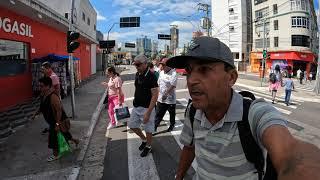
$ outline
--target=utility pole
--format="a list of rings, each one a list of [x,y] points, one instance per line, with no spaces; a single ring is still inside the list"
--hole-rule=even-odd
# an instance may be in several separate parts
[[[205,22],[205,28],[207,32],[208,37],[210,37],[211,19],[210,21],[209,14],[209,9],[210,5],[201,3],[198,3],[198,7],[199,5],[198,11],[201,10],[206,13]]]
[[[75,86],[74,77],[74,70],[73,57],[73,53],[69,53],[69,60],[70,70],[71,86],[71,98],[72,114],[72,118],[75,119],[75,103],[74,90]],[[71,16],[69,23],[69,31],[73,31],[73,25],[74,21],[73,23],[74,11],[74,0],[72,0],[71,9],[71,14],[70,18]]]
[[[267,43],[266,34],[266,19],[264,19],[262,20],[263,26],[263,52],[262,67],[261,83],[261,87],[262,87],[265,76],[265,67],[267,54],[266,41]]]
[[[314,91],[318,96],[320,93],[320,47],[318,50],[317,68],[316,80],[316,84],[314,89]],[[319,12],[317,16],[318,24],[318,35],[320,31],[319,30],[320,17]],[[320,43],[320,35],[319,37],[319,45]],[[318,2],[320,6],[320,1],[318,1]]]

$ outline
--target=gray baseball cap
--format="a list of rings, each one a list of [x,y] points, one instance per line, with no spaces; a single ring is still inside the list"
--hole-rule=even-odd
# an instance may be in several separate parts
[[[187,66],[188,60],[192,59],[201,61],[202,60],[217,62],[218,61],[224,62],[234,67],[234,60],[230,48],[223,43],[219,40],[220,39],[204,36],[200,37],[199,37],[192,40],[191,44],[188,49],[186,55],[180,56],[176,56],[169,59],[166,64],[170,67],[175,68],[184,68]]]

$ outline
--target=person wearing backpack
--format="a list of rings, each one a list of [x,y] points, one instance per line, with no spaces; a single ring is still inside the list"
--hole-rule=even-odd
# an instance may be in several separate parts
[[[274,103],[276,96],[278,90],[282,83],[282,75],[280,71],[280,67],[281,66],[277,65],[275,67],[275,72],[270,74],[269,87],[269,91],[273,92],[272,93],[272,102],[274,105]]]
[[[248,92],[239,94],[232,88],[238,77],[237,71],[235,69],[234,60],[230,49],[216,38],[208,37],[198,37],[193,40],[185,56],[176,56],[171,58],[167,61],[167,65],[173,68],[185,68],[187,72],[187,82],[188,88],[192,101],[186,111],[186,116],[180,140],[183,146],[178,167],[175,178],[177,180],[182,180],[185,176],[195,157],[197,166],[193,180],[210,179],[248,179],[252,180],[273,179],[288,179],[292,180],[301,179],[316,179],[320,177],[320,150],[314,145],[300,141],[293,137],[288,130],[286,118],[277,111],[273,106],[262,99],[254,100],[253,94]]]

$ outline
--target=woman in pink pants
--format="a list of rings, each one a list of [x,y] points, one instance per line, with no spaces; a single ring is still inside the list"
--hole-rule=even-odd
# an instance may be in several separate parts
[[[108,113],[110,120],[109,124],[107,128],[108,129],[110,129],[116,126],[116,121],[114,115],[114,108],[117,106],[121,106],[124,101],[124,96],[122,90],[122,81],[119,75],[116,71],[114,67],[109,67],[106,72],[107,77],[109,78],[109,82],[107,84],[106,82],[102,82],[102,85],[106,86],[108,89]]]

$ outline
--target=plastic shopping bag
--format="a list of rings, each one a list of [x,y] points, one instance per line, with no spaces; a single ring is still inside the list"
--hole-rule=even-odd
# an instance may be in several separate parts
[[[129,108],[126,106],[120,106],[122,107],[117,107],[114,109],[115,113],[115,119],[119,122],[126,122],[130,116]]]
[[[61,132],[60,131],[57,133],[58,143],[58,148],[59,156],[62,156],[66,154],[71,152],[71,149],[69,145],[65,139],[65,138]]]

